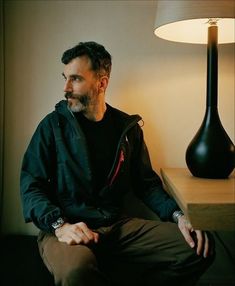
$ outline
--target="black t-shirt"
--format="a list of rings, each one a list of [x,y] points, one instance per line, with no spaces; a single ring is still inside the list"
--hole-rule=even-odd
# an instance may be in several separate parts
[[[94,192],[98,192],[105,184],[109,173],[113,164],[117,148],[119,138],[120,134],[113,118],[111,112],[108,107],[101,121],[91,121],[86,118],[82,113],[74,113],[85,135],[89,153],[90,157],[90,162],[92,171],[93,185]]]

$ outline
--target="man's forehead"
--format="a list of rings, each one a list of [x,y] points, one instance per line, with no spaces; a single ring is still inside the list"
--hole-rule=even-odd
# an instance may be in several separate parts
[[[91,63],[90,59],[86,56],[80,56],[82,57],[77,57],[73,59],[67,64],[64,67],[64,74],[70,73],[68,74],[75,73],[82,73],[87,71],[91,71]]]

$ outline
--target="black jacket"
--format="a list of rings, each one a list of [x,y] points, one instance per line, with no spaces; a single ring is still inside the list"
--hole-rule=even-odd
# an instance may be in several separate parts
[[[138,124],[141,119],[139,115],[129,115],[108,105],[113,117],[122,130],[113,164],[105,185],[98,194],[93,194],[91,172],[88,152],[84,135],[73,113],[68,109],[66,101],[61,101],[56,106],[54,111],[46,116],[39,124],[24,155],[22,166],[20,183],[21,187],[21,196],[25,221],[32,222],[40,229],[48,232],[52,231],[51,224],[59,217],[65,217],[70,223],[82,221],[94,228],[112,223],[120,216],[120,208],[125,194],[131,190],[163,220],[170,220],[173,212],[178,208],[176,202],[170,198],[164,190],[160,178],[152,168],[146,146],[144,142],[142,130]]]

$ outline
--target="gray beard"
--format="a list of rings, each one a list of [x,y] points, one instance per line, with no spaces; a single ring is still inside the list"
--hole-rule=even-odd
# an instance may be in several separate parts
[[[72,106],[68,105],[68,106],[71,111],[77,113],[81,112],[85,110],[85,107],[79,102],[75,105],[70,105]]]
[[[89,105],[90,99],[88,95],[86,94],[85,94],[83,95],[78,98],[76,98],[76,103],[72,105],[68,104],[68,106],[72,112],[78,112],[76,113],[84,111]],[[66,93],[65,95],[65,99],[66,98],[72,97],[72,94],[68,93]]]

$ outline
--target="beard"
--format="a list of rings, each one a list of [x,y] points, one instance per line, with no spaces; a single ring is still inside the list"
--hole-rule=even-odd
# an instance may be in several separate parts
[[[68,92],[66,93],[65,94],[65,98],[67,99],[68,105],[68,106],[72,112],[77,112],[75,113],[81,112],[86,110],[89,105],[90,101],[90,97],[88,94],[88,93],[80,95],[76,94],[73,94]]]

